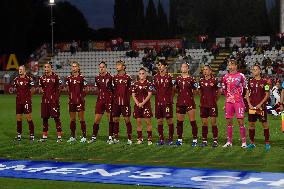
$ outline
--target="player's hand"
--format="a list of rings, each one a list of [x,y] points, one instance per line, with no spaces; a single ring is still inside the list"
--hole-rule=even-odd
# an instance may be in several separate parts
[[[142,108],[143,106],[142,102],[141,104],[140,102],[138,105],[139,108]]]
[[[280,110],[282,113],[283,109],[284,109],[282,103],[280,106]]]
[[[256,107],[256,109],[262,109],[261,105],[259,103]]]
[[[249,105],[249,109],[254,109],[254,108],[250,103]]]

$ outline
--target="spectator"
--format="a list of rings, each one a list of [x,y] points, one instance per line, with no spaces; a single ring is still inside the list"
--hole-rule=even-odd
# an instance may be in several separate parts
[[[247,43],[246,39],[245,35],[244,37],[243,35],[240,40],[241,47],[244,48],[246,45],[246,41]]]
[[[71,54],[76,54],[76,52],[78,49],[78,45],[76,41],[74,40],[73,40],[70,46],[70,50]]]
[[[91,40],[89,40],[88,43],[88,51],[93,51],[93,44]]]
[[[4,82],[4,83],[9,84],[10,82],[10,74],[7,72],[5,72],[4,76],[3,74]]]
[[[266,67],[266,73],[271,76],[273,73],[273,66],[272,68],[271,63],[269,63]]]

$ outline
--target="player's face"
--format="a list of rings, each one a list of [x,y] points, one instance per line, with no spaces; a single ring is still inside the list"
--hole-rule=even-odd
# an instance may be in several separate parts
[[[140,70],[138,74],[140,80],[145,80],[147,75],[146,71],[142,70]]]
[[[261,72],[260,68],[257,66],[253,66],[252,72],[253,76],[259,76]]]
[[[117,63],[116,65],[116,69],[119,73],[119,71],[123,71],[124,69],[124,65],[120,63]]]
[[[158,65],[159,72],[163,72],[166,71],[166,66],[160,63]]]
[[[106,73],[107,72],[106,67],[106,65],[102,63],[99,65],[99,73],[102,74]]]
[[[71,69],[73,74],[76,73],[78,73],[79,72],[79,68],[78,64],[74,63],[73,62]]]
[[[51,65],[49,64],[45,64],[44,67],[45,74],[50,74],[52,72]]]
[[[208,66],[204,66],[203,70],[203,74],[204,76],[208,76],[211,75],[211,71],[212,72],[210,68]]]
[[[25,68],[22,66],[20,66],[18,71],[19,73],[19,75],[25,75]]]
[[[281,86],[280,82],[277,82],[276,85],[279,89]]]
[[[189,70],[189,66],[186,64],[182,64],[181,67],[181,72],[184,73],[188,73]]]
[[[237,71],[237,66],[235,62],[229,62],[228,67],[230,72],[233,72]]]

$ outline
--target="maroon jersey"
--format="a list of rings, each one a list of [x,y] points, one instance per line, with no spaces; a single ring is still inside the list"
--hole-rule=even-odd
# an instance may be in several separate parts
[[[20,76],[19,76],[15,78],[13,84],[17,91],[16,102],[16,104],[31,104],[32,100],[31,91],[31,87],[34,86],[34,83],[31,77],[27,76],[23,77],[25,78],[20,78]]]
[[[132,89],[132,93],[135,93],[135,96],[138,101],[138,102],[142,103],[146,98],[147,97],[149,92],[153,92],[153,87],[152,83],[147,80],[146,79],[143,83],[139,81],[136,81],[133,86]],[[146,102],[145,106],[150,106],[151,108],[151,102],[150,100]]]
[[[194,78],[190,76],[185,78],[181,76],[178,76],[175,83],[177,91],[178,96],[177,97],[177,106],[190,106],[195,105],[194,99],[193,90],[196,90],[198,86]]]
[[[173,103],[173,97],[172,88],[173,90],[172,76],[171,76],[168,74],[161,76],[160,74],[156,74],[154,77],[154,86],[156,90],[155,100],[155,104],[158,105],[174,104]]]
[[[200,107],[211,108],[217,107],[217,100],[218,90],[220,86],[217,79],[213,77],[212,77],[209,79],[201,78],[199,82],[199,86],[201,94],[200,97]]]
[[[118,105],[129,106],[130,104],[130,99],[131,81],[132,80],[130,76],[130,75],[127,74],[121,75],[118,74],[114,76],[113,80],[114,90],[113,99],[113,103]]]
[[[99,75],[95,77],[95,81],[96,85],[97,86],[99,91],[97,100],[105,100],[107,102],[111,101],[112,96],[113,78],[108,72],[105,76]]]
[[[84,76],[80,75],[76,76],[74,76],[70,75],[72,76],[68,76],[65,81],[69,89],[69,104],[84,104],[84,99],[85,95],[84,88],[87,84],[86,80],[85,80]]]
[[[41,76],[39,79],[39,85],[42,89],[43,90],[42,101],[41,103],[52,103],[59,104],[60,88],[60,84],[61,86],[62,82],[59,76],[54,73],[53,72],[50,76],[46,75]]]
[[[250,79],[248,84],[249,96],[250,102],[252,106],[257,106],[264,98],[266,94],[264,93],[269,92],[270,88],[270,87],[267,81],[263,78],[259,79],[261,80],[257,80],[253,78],[251,79]],[[266,103],[262,104],[265,105],[265,104]]]

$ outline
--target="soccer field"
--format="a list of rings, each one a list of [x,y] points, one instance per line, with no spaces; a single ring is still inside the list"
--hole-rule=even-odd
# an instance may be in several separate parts
[[[39,143],[35,142],[30,145],[27,121],[23,121],[23,139],[21,143],[15,142],[14,138],[16,134],[15,103],[15,95],[0,95],[0,123],[1,129],[0,136],[1,140],[0,145],[0,158],[11,159],[48,160],[80,162],[93,163],[116,164],[141,165],[156,165],[182,167],[211,168],[221,169],[240,170],[266,171],[273,172],[284,172],[284,166],[283,162],[284,152],[284,135],[281,130],[281,122],[280,117],[269,116],[269,120],[271,140],[271,150],[267,153],[264,148],[264,143],[263,130],[260,124],[257,125],[256,134],[256,148],[252,150],[244,149],[240,148],[241,142],[239,139],[239,128],[235,126],[233,138],[233,147],[224,149],[220,146],[226,142],[226,135],[224,113],[222,109],[225,100],[222,96],[219,101],[219,116],[218,120],[219,134],[219,147],[215,149],[211,148],[212,138],[211,128],[209,126],[209,146],[204,148],[199,147],[191,148],[191,128],[187,118],[184,125],[184,145],[179,147],[171,146],[149,146],[145,143],[141,145],[134,144],[130,146],[126,145],[126,128],[123,122],[120,127],[120,143],[112,145],[106,143],[108,132],[108,123],[105,116],[100,125],[99,136],[97,142],[92,144],[82,144],[78,143],[72,144],[65,143],[70,134],[69,125],[68,102],[67,96],[62,95],[60,100],[61,104],[61,118],[63,129],[63,143],[56,143],[56,132],[54,121],[50,119],[49,138],[47,143]],[[44,184],[52,186],[57,186],[61,188],[80,187],[119,188],[121,185],[113,185],[85,183],[76,183],[48,181],[33,181],[34,185],[28,188],[37,188]],[[85,115],[86,119],[88,139],[91,137],[94,118],[94,107],[97,96],[91,95],[86,96],[86,111]],[[40,115],[40,96],[36,94],[33,98],[33,119],[36,127],[35,132],[36,140],[40,138],[42,129]],[[1,178],[0,181],[5,186],[15,188],[15,182],[19,185],[29,182],[27,180],[19,179],[5,179]],[[156,121],[157,120],[153,119],[153,139],[155,144],[158,136]],[[199,108],[197,108],[197,116],[196,116],[199,129],[199,138],[201,135],[201,121],[199,117]],[[133,140],[136,140],[136,127],[135,120],[132,118],[133,132]],[[80,125],[77,121],[77,137],[81,136]],[[165,133],[167,137],[167,125],[164,123]],[[196,98],[197,107],[199,103],[199,97]],[[145,128],[142,136],[146,136]],[[247,133],[247,143],[249,141]]]

